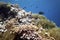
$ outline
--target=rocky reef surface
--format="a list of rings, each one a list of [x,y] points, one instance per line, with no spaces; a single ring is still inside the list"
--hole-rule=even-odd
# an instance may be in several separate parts
[[[38,14],[34,14],[31,12],[27,12],[23,9],[19,7],[15,4],[14,4],[0,3],[0,40],[54,40],[56,39],[52,36],[51,36],[49,31],[48,30],[55,28],[57,28],[56,24],[53,22],[48,20],[45,16]]]

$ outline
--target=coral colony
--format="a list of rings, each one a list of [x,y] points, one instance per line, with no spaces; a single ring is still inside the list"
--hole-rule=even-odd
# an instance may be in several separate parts
[[[45,17],[42,15],[38,14],[34,14],[31,12],[27,12],[23,9],[18,7],[18,6],[14,4],[0,3],[0,40],[54,40],[56,39],[52,36],[50,36],[50,34],[48,30],[52,29],[57,27],[56,24],[51,21],[50,21]],[[42,14],[42,13],[41,12],[41,14]]]

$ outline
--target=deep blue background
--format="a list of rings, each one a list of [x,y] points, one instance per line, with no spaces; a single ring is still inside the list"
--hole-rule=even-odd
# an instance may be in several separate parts
[[[60,0],[0,0],[1,1],[7,2],[10,3],[14,4],[12,3],[16,4],[16,3],[20,5],[20,7],[25,8],[26,11],[32,11],[34,13],[38,13],[40,11],[44,12],[44,15],[49,19],[53,21],[59,26],[60,26]]]

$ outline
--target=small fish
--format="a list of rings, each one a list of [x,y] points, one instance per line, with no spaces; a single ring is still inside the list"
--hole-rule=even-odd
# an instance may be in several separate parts
[[[39,12],[39,14],[44,14],[44,12]]]

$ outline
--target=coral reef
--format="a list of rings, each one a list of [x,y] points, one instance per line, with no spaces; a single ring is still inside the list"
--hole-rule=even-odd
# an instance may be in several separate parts
[[[13,4],[2,3],[0,4],[0,40],[57,40],[56,38],[56,36],[58,36],[58,35],[56,35],[56,36],[54,35],[54,33],[52,33],[53,32],[53,30],[51,31],[51,29],[56,28],[57,27],[55,23],[47,19],[45,16],[39,14],[32,14],[32,12],[26,12],[24,9],[20,8],[17,5]],[[58,33],[57,34],[58,34]],[[54,36],[55,36],[55,37]],[[59,40],[59,39],[58,40]]]

